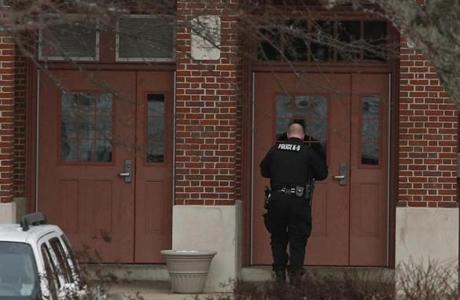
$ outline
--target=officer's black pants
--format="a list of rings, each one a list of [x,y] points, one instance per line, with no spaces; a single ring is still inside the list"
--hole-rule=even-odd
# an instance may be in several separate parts
[[[284,272],[289,259],[289,271],[296,272],[303,270],[303,265],[307,240],[311,232],[311,208],[306,199],[277,192],[273,192],[270,204],[268,208],[268,215],[270,224],[271,240],[271,245],[273,257],[273,269],[275,272],[279,271]],[[287,252],[287,247],[289,245],[290,260]]]

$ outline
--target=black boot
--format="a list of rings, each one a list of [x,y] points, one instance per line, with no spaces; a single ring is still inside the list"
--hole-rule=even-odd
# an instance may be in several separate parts
[[[286,281],[286,270],[284,269],[280,269],[282,270],[274,270],[274,273],[276,282],[281,283],[285,283]]]
[[[300,286],[302,283],[302,279],[305,273],[305,270],[302,268],[298,268],[294,269],[290,269],[289,272],[289,283],[292,285],[296,286]]]

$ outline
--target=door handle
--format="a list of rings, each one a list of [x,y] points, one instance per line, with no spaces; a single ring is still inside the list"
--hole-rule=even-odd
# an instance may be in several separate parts
[[[334,179],[338,181],[339,185],[344,186],[347,184],[348,167],[346,162],[341,162],[339,166],[339,175],[337,175],[333,176]]]
[[[132,168],[133,168],[132,164],[132,160],[125,160],[124,163],[124,167],[123,171],[118,174],[119,177],[123,178],[124,182],[127,183],[131,183],[132,181]]]

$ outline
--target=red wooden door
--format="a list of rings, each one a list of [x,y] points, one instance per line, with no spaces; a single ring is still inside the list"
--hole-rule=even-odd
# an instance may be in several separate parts
[[[387,197],[388,189],[387,180],[388,168],[388,120],[389,78],[387,74],[354,74],[352,78],[353,93],[352,98],[352,131],[350,181],[350,261],[350,265],[379,266],[385,265],[387,260],[387,226],[388,204]]]
[[[379,94],[380,99],[387,98],[381,86],[387,86],[386,76],[368,77],[379,82],[359,92],[358,81],[364,78],[349,74],[311,74],[299,76],[286,73],[257,73],[255,79],[254,167],[252,260],[254,264],[270,264],[272,260],[269,244],[269,236],[263,226],[261,215],[263,211],[263,186],[268,185],[268,181],[260,176],[259,164],[266,152],[276,140],[276,135],[285,131],[288,123],[293,119],[305,119],[307,126],[307,133],[324,144],[326,148],[329,171],[329,177],[316,185],[313,202],[313,230],[307,246],[306,265],[384,265],[386,261],[385,252],[386,241],[385,228],[386,214],[383,213],[386,201],[385,190],[379,189],[380,194],[366,202],[362,202],[371,185],[366,185],[366,174],[360,175],[361,169],[355,165],[358,158],[361,162],[362,147],[357,146],[361,139],[356,140],[362,132],[360,128],[362,122],[360,106],[361,97],[371,104],[375,104],[375,98],[365,98]],[[384,187],[386,182],[385,171],[376,176],[380,188]],[[379,142],[381,152],[380,165],[384,164],[385,139]],[[363,226],[371,225],[378,229],[378,238],[375,231],[367,232]],[[376,154],[371,142],[365,149],[372,148],[371,154]],[[380,124],[385,128],[387,119],[381,119]],[[346,179],[340,180],[337,176],[344,175]],[[376,166],[365,167],[366,171]],[[359,223],[355,218],[361,218]],[[382,131],[380,137],[385,135]],[[385,114],[381,112],[380,117]]]
[[[140,136],[147,132],[148,114],[144,107],[148,107],[149,98],[140,95],[146,91],[147,82],[139,81],[137,72],[104,72],[54,71],[40,76],[39,111],[38,200],[37,209],[45,212],[51,222],[59,225],[67,233],[77,250],[85,252],[91,257],[82,259],[87,261],[92,259],[103,262],[162,262],[157,249],[170,247],[170,211],[163,207],[161,213],[167,214],[158,218],[156,203],[169,203],[170,194],[144,188],[144,184],[155,178],[152,174],[160,173],[164,180],[164,190],[171,186],[171,164],[166,162],[162,164],[163,169],[142,162],[141,157],[145,158],[152,153],[171,157],[171,134],[163,134],[153,142],[156,146],[149,149],[144,146],[149,143],[150,136]],[[167,114],[171,117],[172,85],[171,73],[162,73],[148,83],[152,91],[162,91],[163,99],[159,93],[151,97],[150,102],[159,103],[164,108],[167,101],[169,107],[153,117],[157,133],[169,130],[163,124]],[[150,234],[146,242],[142,241],[146,233]]]
[[[172,147],[173,133],[173,73],[155,72],[138,72],[137,87],[137,131],[136,180],[136,205],[135,262],[162,262],[160,250],[169,248],[171,244],[172,186],[172,173],[173,151]]]

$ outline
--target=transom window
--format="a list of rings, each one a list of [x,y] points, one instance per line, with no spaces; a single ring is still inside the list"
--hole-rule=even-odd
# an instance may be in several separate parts
[[[44,28],[40,30],[38,47],[39,59],[43,61],[90,61],[113,62],[142,62],[146,61],[163,62],[173,62],[175,58],[175,17],[171,15],[129,15],[120,17],[108,23],[95,17],[71,15],[47,15],[42,17]]]
[[[99,60],[99,32],[97,26],[97,22],[91,20],[69,21],[62,17],[51,17],[47,16],[43,22],[48,25],[40,31],[39,40],[39,59],[44,60],[70,61],[74,60],[81,61],[95,61]]]
[[[116,61],[173,61],[175,57],[175,19],[171,16],[155,16],[136,15],[132,16],[126,16],[119,19],[117,27],[117,46]]]
[[[318,20],[314,22],[305,20],[289,20],[274,24],[270,24],[260,27],[258,33],[257,60],[265,61],[323,62],[348,62],[371,61],[386,61],[388,57],[389,42],[387,24],[383,21],[360,21]]]

